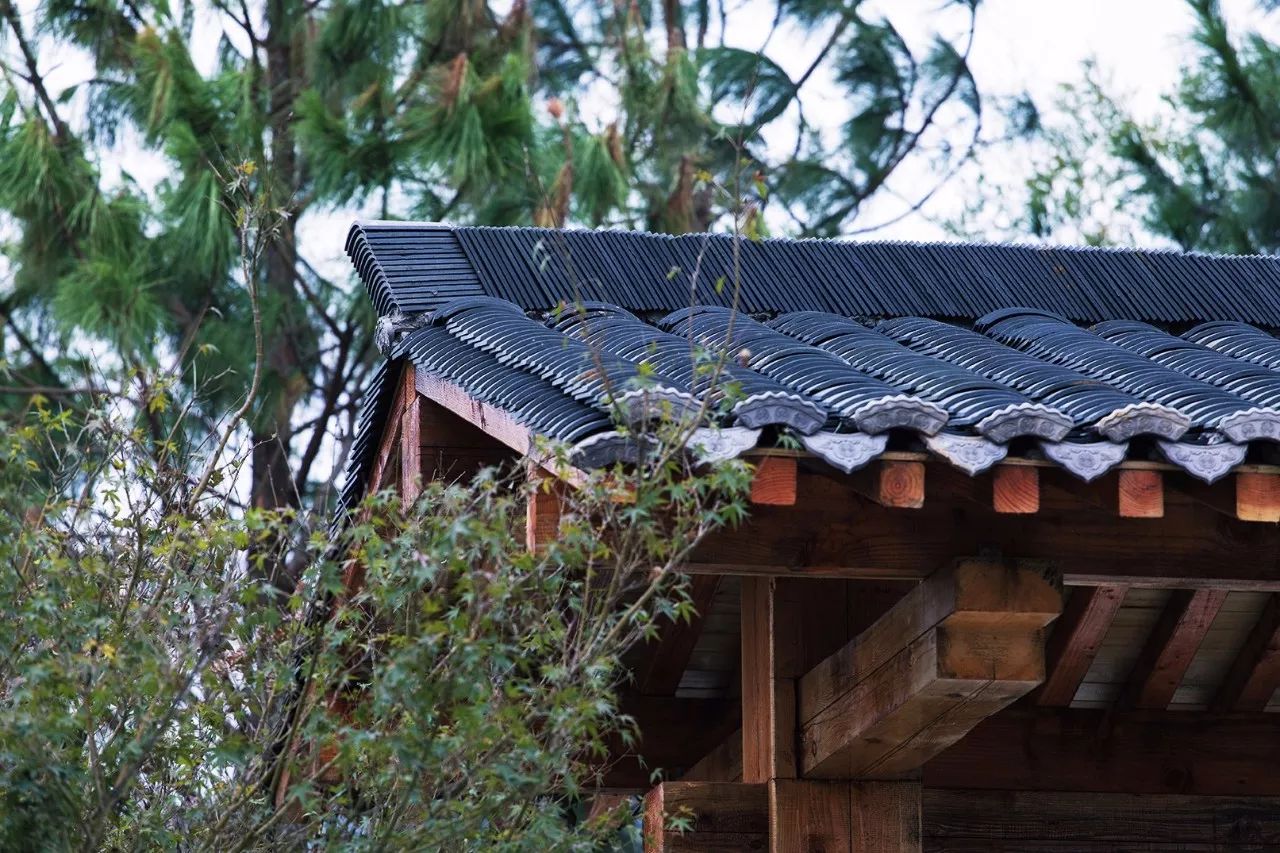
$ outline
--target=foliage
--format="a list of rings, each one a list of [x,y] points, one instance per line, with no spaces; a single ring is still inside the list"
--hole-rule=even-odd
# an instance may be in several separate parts
[[[1066,120],[1048,125],[1040,137],[1047,153],[1039,156],[1027,188],[1023,224],[1040,236],[1076,237],[1099,243],[1156,238],[1181,248],[1233,253],[1270,253],[1280,250],[1280,171],[1277,167],[1280,130],[1280,46],[1259,31],[1232,33],[1217,0],[1187,0],[1196,22],[1193,37],[1194,65],[1167,99],[1167,108],[1151,119],[1139,119],[1095,68],[1088,68],[1084,83],[1065,89],[1059,112]]]
[[[346,849],[602,849],[627,813],[575,822],[573,807],[601,767],[606,745],[633,734],[617,705],[621,652],[655,630],[657,617],[687,618],[691,607],[678,566],[708,531],[741,520],[749,474],[742,462],[694,470],[681,450],[678,426],[636,466],[595,473],[565,493],[559,533],[547,548],[530,553],[524,539],[525,505],[537,491],[556,488],[557,479],[489,469],[467,484],[428,483],[411,508],[387,493],[371,496],[339,534],[292,512],[237,507],[227,488],[244,459],[217,466],[204,489],[185,474],[195,446],[156,451],[130,402],[103,395],[89,412],[74,412],[37,395],[0,447],[0,595],[6,603],[0,641],[0,848],[294,850],[317,844]],[[275,559],[267,549],[285,541],[307,567],[295,592],[284,598],[252,563]],[[563,470],[563,455],[548,447],[545,467]]]
[[[9,375],[16,387],[68,386],[101,356],[132,368],[153,367],[168,352],[201,359],[205,395],[183,428],[206,433],[242,398],[252,367],[243,335],[250,312],[237,263],[238,201],[226,189],[237,175],[276,222],[256,270],[265,337],[261,390],[237,443],[251,443],[252,505],[294,509],[332,501],[331,447],[344,448],[374,356],[367,302],[346,276],[331,279],[319,262],[336,247],[314,248],[298,241],[311,215],[344,206],[356,213],[494,224],[607,225],[676,232],[729,228],[746,206],[805,236],[876,226],[862,212],[874,197],[910,211],[927,197],[904,195],[892,177],[908,161],[943,181],[978,141],[982,104],[966,66],[976,2],[949,2],[939,25],[962,33],[914,54],[889,21],[871,17],[857,0],[759,0],[757,12],[773,21],[762,45],[741,42],[732,21],[748,12],[720,0],[487,2],[483,0],[275,0],[197,3],[156,0],[43,0],[35,26],[12,0],[0,0],[0,219],[15,237],[5,250],[14,278],[0,293]],[[52,83],[58,56],[84,57],[92,69],[60,89]],[[132,174],[137,161],[158,163],[159,179]],[[821,135],[834,121],[846,129],[838,142]],[[190,383],[190,361],[176,371]]]

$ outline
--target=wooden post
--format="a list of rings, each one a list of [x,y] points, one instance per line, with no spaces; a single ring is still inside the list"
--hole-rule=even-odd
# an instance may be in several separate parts
[[[775,778],[794,778],[796,774],[795,738],[796,724],[795,707],[796,647],[791,609],[779,601],[777,578],[751,577],[741,580],[741,649],[743,740],[743,782],[762,783]]]

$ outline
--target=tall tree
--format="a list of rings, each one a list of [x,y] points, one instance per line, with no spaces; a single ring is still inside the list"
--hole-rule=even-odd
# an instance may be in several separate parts
[[[1019,225],[1041,236],[1105,243],[1155,240],[1185,249],[1235,253],[1274,253],[1280,250],[1280,45],[1258,28],[1233,32],[1218,0],[1186,0],[1196,20],[1192,38],[1194,61],[1175,90],[1166,95],[1167,108],[1153,118],[1139,118],[1092,65],[1081,84],[1068,88],[1056,111],[1048,111],[1038,143],[1043,145],[1022,200],[1025,212]],[[1257,5],[1259,17],[1275,9],[1278,4],[1265,0]]]
[[[137,401],[156,442],[168,441],[162,363],[184,382],[214,383],[217,393],[182,423],[211,425],[243,399],[253,368],[248,336],[251,303],[241,269],[253,269],[265,335],[263,380],[245,438],[252,442],[251,503],[261,507],[295,507],[316,500],[326,438],[348,435],[356,397],[372,358],[366,302],[345,276],[333,281],[315,268],[298,240],[311,213],[334,210],[491,224],[607,225],[683,233],[721,227],[737,214],[808,236],[876,226],[864,216],[869,200],[885,198],[889,217],[914,209],[971,154],[981,135],[983,105],[967,64],[978,0],[952,0],[938,25],[957,32],[913,49],[890,21],[865,15],[859,0],[760,0],[745,8],[722,0],[516,0],[504,3],[481,0],[44,0],[34,17],[9,0],[0,0],[4,36],[0,107],[0,210],[15,237],[6,249],[14,278],[3,290],[4,354],[11,386],[77,390],[103,351],[135,369]],[[267,221],[259,264],[237,264],[247,194]],[[762,45],[747,44],[734,30],[745,15],[771,22]],[[160,158],[165,174],[154,186],[129,174],[137,157]],[[68,56],[84,58],[82,79],[55,86],[50,72]]]

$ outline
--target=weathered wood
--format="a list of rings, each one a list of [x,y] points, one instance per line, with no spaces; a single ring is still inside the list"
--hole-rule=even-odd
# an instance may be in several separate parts
[[[851,833],[854,853],[918,853],[922,848],[922,787],[918,781],[863,781],[851,783]]]
[[[1117,704],[1122,708],[1163,709],[1168,706],[1227,595],[1224,590],[1175,590],[1143,648],[1129,677],[1129,681]]]
[[[649,695],[674,695],[679,685],[711,609],[713,600],[721,582],[722,576],[714,575],[700,575],[691,578],[689,588],[690,602],[695,612],[688,619],[674,622],[667,620],[660,630],[659,638],[639,681],[639,692]]]
[[[744,783],[765,782],[775,778],[793,778],[796,774],[795,738],[796,722],[795,695],[795,630],[794,615],[777,594],[779,581],[768,578],[745,578],[741,585],[741,649],[743,754],[742,771]]]
[[[1040,494],[1039,469],[1029,466],[998,466],[992,474],[992,506],[997,513],[1008,514],[1032,514],[1038,512],[1040,507]]]
[[[1127,591],[1125,586],[1076,587],[1067,601],[1062,616],[1051,632],[1046,649],[1046,680],[1036,697],[1038,704],[1049,706],[1068,706],[1094,659]]]
[[[1031,691],[1044,677],[1042,628],[1061,611],[1061,593],[1054,580],[1037,571],[969,560],[940,572],[909,593],[882,618],[804,676],[799,687],[803,776],[815,778],[891,778],[916,768],[964,735],[974,724]]]
[[[416,391],[414,380],[415,371],[413,365],[406,365],[403,380],[404,410],[400,417],[400,466],[399,489],[402,502],[408,505],[414,504],[420,494],[423,477],[421,449],[420,398]]]
[[[1280,594],[1272,594],[1227,674],[1214,699],[1213,707],[1220,712],[1231,710],[1244,711],[1261,711],[1280,685]]]
[[[1280,800],[1269,798],[1227,798],[1007,791],[924,790],[924,850],[939,853],[989,853],[996,850],[1023,853],[1072,853],[1079,851],[1130,853],[1234,853],[1275,849],[1280,843]]]
[[[751,503],[772,506],[793,506],[797,501],[797,464],[795,458],[786,456],[764,456],[758,460],[752,481],[749,496]]]
[[[1119,712],[1109,709],[1046,709],[1020,704],[983,721],[957,743],[925,764],[922,779],[929,788],[974,788],[1174,794],[1280,796],[1280,715],[1270,713],[1215,715],[1184,711],[1141,711]]]
[[[925,467],[922,462],[889,460],[876,462],[850,475],[847,480],[851,488],[868,499],[886,508],[922,508],[925,501]]]
[[[768,850],[768,792],[765,784],[683,782],[663,782],[645,796],[643,827],[644,853],[743,853]],[[672,826],[678,821],[690,827],[683,833]]]
[[[526,508],[526,547],[531,551],[536,551],[555,539],[558,534],[562,507],[563,493],[559,483],[548,477],[539,481],[536,488],[530,494]]]
[[[794,851],[825,851],[845,853],[853,849],[851,818],[851,792],[849,783],[788,779],[775,779],[769,783],[769,817],[770,853],[790,853]]]
[[[1280,522],[1280,474],[1246,472],[1235,473],[1236,487],[1236,516],[1242,520],[1260,522]]]
[[[790,576],[821,576],[885,580],[919,580],[959,555],[998,551],[1006,559],[1051,561],[1071,585],[1126,585],[1159,588],[1210,588],[1280,591],[1280,526],[1240,522],[1213,515],[1181,495],[1166,495],[1164,518],[1122,518],[1041,489],[1041,511],[1033,515],[1002,515],[968,501],[949,502],[944,492],[931,488],[929,505],[910,514],[882,507],[857,494],[843,479],[801,471],[797,504],[793,507],[755,506],[747,523],[734,530],[715,533],[698,549],[689,568],[696,573]]]
[[[445,481],[450,482],[468,479],[484,467],[497,465],[518,458],[514,451],[436,402],[417,393],[420,436],[419,454],[423,481]]]

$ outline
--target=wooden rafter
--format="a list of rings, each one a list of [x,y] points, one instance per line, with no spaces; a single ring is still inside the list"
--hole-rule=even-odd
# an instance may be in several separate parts
[[[1046,649],[1047,679],[1035,698],[1038,704],[1048,706],[1065,706],[1070,704],[1099,650],[1106,634],[1125,597],[1128,588],[1118,585],[1076,588],[1068,599],[1061,618],[1052,631]]]
[[[926,470],[923,462],[911,460],[894,460],[890,459],[871,463],[865,468],[850,475],[848,482],[853,490],[883,507],[917,509],[923,507],[925,500]]]
[[[1162,709],[1168,706],[1227,595],[1225,590],[1175,590],[1143,647],[1118,703],[1121,708]]]
[[[688,619],[674,622],[668,621],[662,626],[658,641],[639,680],[639,692],[648,695],[674,695],[677,689],[701,634],[723,576],[715,575],[698,575],[690,579],[689,596],[695,613]]]
[[[935,574],[910,593],[868,629],[804,675],[799,688],[803,776],[815,778],[890,778],[917,769],[979,722],[1034,689],[1044,679],[1043,628],[1061,612],[1061,593],[1055,581],[1038,571],[979,561],[966,561]]]
[[[1261,711],[1280,685],[1280,594],[1272,594],[1228,672],[1214,699],[1213,705],[1216,710]]]

